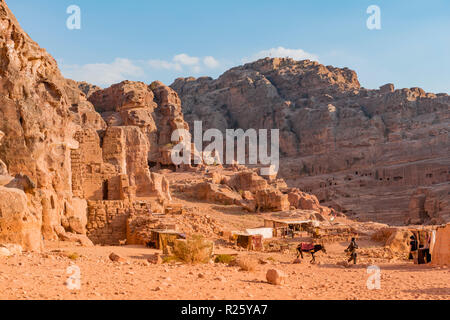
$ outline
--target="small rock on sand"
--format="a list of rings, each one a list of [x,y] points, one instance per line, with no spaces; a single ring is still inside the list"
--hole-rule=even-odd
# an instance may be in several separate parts
[[[163,263],[163,261],[159,253],[157,253],[155,254],[148,259],[147,261],[151,264],[159,265]]]
[[[126,259],[114,253],[111,253],[109,257],[111,261],[115,262],[124,263],[126,262]]]
[[[272,269],[267,272],[266,277],[267,281],[271,284],[276,285],[280,285],[284,284],[286,280],[286,276],[282,271],[274,269]]]

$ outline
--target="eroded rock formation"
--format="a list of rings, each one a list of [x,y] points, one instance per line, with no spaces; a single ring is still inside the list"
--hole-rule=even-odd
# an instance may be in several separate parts
[[[173,187],[177,190],[196,199],[226,205],[238,205],[250,212],[275,212],[295,210],[297,209],[314,211],[318,213],[327,215],[331,213],[332,209],[321,206],[319,202],[315,196],[304,193],[297,189],[288,188],[283,179],[267,180],[257,173],[258,170],[250,170],[246,168],[242,168],[236,172],[231,170],[221,169],[222,175],[216,171],[212,173],[207,181],[191,184],[180,184]]]
[[[177,79],[171,86],[181,97],[186,121],[192,126],[194,121],[203,121],[203,129],[216,128],[223,132],[227,129],[280,129],[281,175],[291,187],[299,187],[302,191],[315,194],[323,205],[330,206],[362,219],[401,224],[410,221],[409,203],[411,197],[418,187],[446,189],[448,198],[450,175],[449,133],[450,121],[450,95],[427,93],[420,88],[402,89],[396,90],[391,83],[376,90],[362,88],[354,71],[326,66],[310,61],[295,61],[291,59],[267,58],[231,69],[217,79],[205,78],[193,78]]]
[[[388,209],[390,220],[406,219],[423,222],[448,220],[448,144],[448,96],[428,94],[419,89],[395,90],[390,84],[377,90],[361,89],[354,71],[323,66],[309,61],[297,62],[287,59],[267,59],[231,70],[218,79],[178,79],[171,89],[158,81],[148,85],[141,82],[124,81],[105,89],[66,79],[61,75],[55,60],[23,31],[3,0],[0,0],[0,195],[0,243],[19,244],[26,250],[41,250],[44,240],[74,241],[87,246],[95,244],[118,244],[131,237],[127,226],[133,225],[134,217],[152,220],[150,213],[166,213],[174,210],[169,183],[163,173],[181,170],[207,171],[203,165],[177,167],[171,161],[172,133],[177,129],[190,129],[187,120],[204,120],[204,128],[281,128],[282,175],[294,188],[289,188],[286,180],[260,176],[257,171],[235,164],[227,176],[215,172],[209,180],[202,175],[199,183],[182,186],[199,199],[230,205],[239,205],[250,212],[304,210],[326,215],[332,211],[324,204],[348,211],[358,209],[368,218],[383,220]],[[212,233],[219,233],[219,226],[208,217],[201,221],[192,213],[178,219],[185,233],[202,229]],[[177,90],[185,102],[182,110]],[[138,230],[148,231],[150,224]],[[416,186],[428,186],[425,190]]]
[[[77,128],[77,124],[73,121],[73,114],[70,110],[71,102],[66,90],[67,82],[61,75],[55,60],[43,49],[38,46],[21,28],[4,1],[0,1],[0,54],[1,58],[0,73],[0,129],[5,135],[0,151],[0,157],[6,164],[12,177],[20,174],[33,182],[36,187],[25,194],[28,210],[36,219],[33,232],[40,233],[41,227],[47,237],[56,238],[53,227],[61,224],[61,216],[65,209],[65,204],[72,200],[71,183],[70,152],[79,146],[72,137]],[[36,249],[40,244],[40,236],[35,244],[26,247]],[[13,233],[12,229],[7,228],[1,232]],[[23,203],[24,195],[19,195],[20,203]]]
[[[39,250],[43,240],[74,239],[79,242],[89,242],[77,235],[87,234],[95,241],[113,243],[125,232],[127,216],[143,207],[148,212],[163,212],[165,205],[171,201],[169,185],[165,177],[149,170],[154,166],[172,166],[170,155],[172,130],[189,128],[183,119],[180,100],[173,90],[157,81],[149,86],[142,83],[125,81],[104,90],[86,83],[79,83],[63,78],[54,59],[34,42],[21,28],[4,1],[0,1],[0,133],[3,143],[0,147],[0,196],[2,200],[0,214],[0,242],[11,241],[23,245],[25,250]]]

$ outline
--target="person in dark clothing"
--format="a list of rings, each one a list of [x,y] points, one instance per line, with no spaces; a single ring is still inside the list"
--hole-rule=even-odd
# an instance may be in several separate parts
[[[359,248],[356,242],[356,239],[354,238],[353,237],[349,246],[345,251],[349,253],[350,253],[350,257],[348,261],[349,262],[351,262],[353,259],[355,266],[357,263],[357,254],[356,249],[358,249]]]
[[[414,235],[410,237],[410,245],[411,251],[410,255],[413,259],[415,264],[419,263],[418,262],[418,254],[419,244],[415,236]]]
[[[415,237],[416,236],[412,236],[411,235],[410,240],[411,251],[414,251],[418,250],[418,242]]]

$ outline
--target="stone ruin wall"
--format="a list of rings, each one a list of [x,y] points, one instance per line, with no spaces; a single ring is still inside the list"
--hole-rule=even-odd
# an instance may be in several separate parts
[[[126,222],[130,215],[130,207],[123,201],[88,201],[88,212],[87,235],[94,244],[111,245],[118,245],[120,241],[126,239]]]
[[[153,101],[154,95],[144,84],[127,81],[104,90],[99,90],[97,97],[91,100],[99,106],[98,111],[109,110],[101,114],[107,122],[106,127],[91,124],[86,116],[83,128],[74,135],[80,147],[71,151],[72,180],[73,197],[87,200],[87,235],[95,244],[116,245],[127,238],[127,221],[132,215],[164,212],[166,206],[171,200],[168,182],[163,176],[150,171],[151,164],[169,165],[166,145],[161,147],[158,143],[166,143],[171,131],[179,125],[184,126],[179,105],[171,105],[168,101],[175,98],[173,92],[160,83],[153,85],[158,95],[157,101],[167,103],[161,107]],[[153,109],[159,107],[166,109],[157,112]],[[135,120],[129,125],[130,114]],[[92,117],[97,121],[97,117]]]

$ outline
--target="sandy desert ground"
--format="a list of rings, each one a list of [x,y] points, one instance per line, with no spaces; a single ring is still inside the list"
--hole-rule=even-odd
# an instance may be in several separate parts
[[[231,299],[235,300],[278,300],[341,299],[345,300],[372,299],[381,299],[446,300],[450,299],[450,270],[444,267],[418,266],[404,262],[379,264],[381,271],[381,290],[368,290],[367,283],[368,276],[366,263],[348,268],[335,264],[346,257],[342,254],[345,244],[335,244],[329,247],[327,254],[317,254],[319,264],[311,265],[308,258],[301,264],[291,264],[296,256],[284,254],[239,252],[240,255],[249,255],[267,260],[268,264],[258,266],[255,272],[240,271],[238,267],[231,267],[223,264],[191,265],[176,264],[168,265],[150,265],[145,261],[155,250],[139,246],[83,248],[60,242],[47,244],[46,252],[39,254],[27,254],[3,259],[0,264],[0,299],[98,299],[137,300],[143,299],[158,300],[174,299],[211,300]],[[286,285],[274,286],[267,283],[265,277],[267,270],[274,268],[279,269],[287,275]],[[67,286],[69,275],[68,268],[74,264],[80,268],[81,290],[70,290]],[[113,263],[108,257],[112,251],[127,259],[126,263]],[[74,261],[74,252],[80,257]],[[362,242],[363,247],[371,244]]]
[[[155,265],[147,263],[147,259],[159,251],[140,246],[109,247],[105,246],[83,247],[73,243],[45,241],[45,251],[38,253],[30,253],[9,257],[0,257],[0,299],[79,300],[270,300],[362,300],[375,299],[450,300],[450,269],[446,267],[420,266],[404,260],[392,259],[374,259],[361,255],[357,266],[346,267],[336,264],[346,260],[345,249],[349,243],[327,244],[327,253],[320,252],[316,254],[317,264],[309,264],[310,258],[307,254],[302,264],[292,264],[296,258],[295,252],[250,252],[226,245],[214,235],[210,238],[216,242],[215,254],[229,254],[252,259],[257,266],[255,271],[241,271],[239,267],[222,264],[189,265],[178,263]],[[263,215],[245,213],[239,206],[225,206],[186,198],[180,193],[174,192],[174,201],[195,212],[195,217],[210,216],[226,230],[238,230],[261,226]],[[381,268],[381,290],[368,290],[367,283],[369,275],[366,268],[372,264]],[[265,280],[268,269],[278,269],[287,275],[286,284],[279,286],[271,285]],[[383,248],[380,243],[362,239],[357,241],[361,249],[375,250]],[[68,285],[78,267],[80,272],[80,289],[71,290]],[[176,174],[171,176],[171,183],[194,177],[189,174]],[[112,262],[108,257],[113,252],[126,259],[123,263]],[[207,237],[205,226],[199,225],[199,231]],[[344,223],[354,223],[345,218],[338,218]],[[258,260],[262,260],[267,264],[261,264]]]

